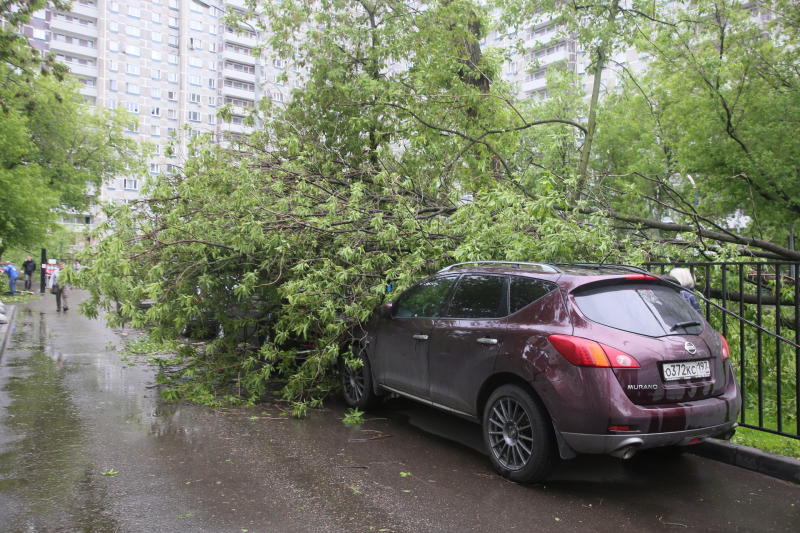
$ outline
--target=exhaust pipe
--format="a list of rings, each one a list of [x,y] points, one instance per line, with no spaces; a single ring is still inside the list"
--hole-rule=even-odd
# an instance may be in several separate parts
[[[612,456],[619,458],[623,460],[628,460],[632,458],[636,453],[638,449],[636,446],[627,446],[611,452]]]
[[[642,439],[633,437],[623,441],[618,448],[609,454],[613,456],[625,460],[631,459],[637,452],[639,448],[643,443]]]

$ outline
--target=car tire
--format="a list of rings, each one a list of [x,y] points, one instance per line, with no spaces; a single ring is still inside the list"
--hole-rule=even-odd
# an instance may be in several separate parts
[[[483,416],[483,432],[484,440],[491,462],[499,474],[513,481],[521,483],[529,483],[545,480],[557,461],[553,431],[546,411],[527,391],[516,385],[503,385],[494,391],[487,401]]]
[[[361,360],[362,364],[358,368],[354,368],[349,365],[343,360],[340,363],[340,373],[343,397],[348,406],[360,409],[367,409],[377,404],[378,398],[373,389],[373,381],[371,371],[371,366],[368,358],[364,354],[360,354],[356,357]]]

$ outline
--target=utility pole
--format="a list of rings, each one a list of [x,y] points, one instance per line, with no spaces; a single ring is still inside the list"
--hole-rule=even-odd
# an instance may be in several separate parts
[[[47,253],[45,248],[41,249],[40,274],[40,292],[43,293],[45,292],[46,281],[46,277]]]

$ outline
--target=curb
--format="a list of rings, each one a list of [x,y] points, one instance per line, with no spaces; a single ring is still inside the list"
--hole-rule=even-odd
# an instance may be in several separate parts
[[[0,358],[1,360],[13,327],[16,310],[16,306],[7,305],[6,307],[8,322],[7,324],[0,324]]]
[[[800,461],[792,458],[776,455],[757,449],[716,439],[708,439],[702,443],[691,447],[691,452],[704,457],[723,462],[791,482],[800,484]]]

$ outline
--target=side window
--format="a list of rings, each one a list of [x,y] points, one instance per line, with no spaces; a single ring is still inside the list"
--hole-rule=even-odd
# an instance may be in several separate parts
[[[542,297],[556,288],[556,284],[542,280],[524,277],[512,276],[510,283],[510,312],[514,313],[531,303]]]
[[[465,275],[460,280],[455,290],[446,316],[457,318],[496,318],[508,315],[505,295],[506,277],[494,275]]]
[[[431,279],[413,287],[403,294],[393,306],[393,315],[400,318],[415,317],[440,317],[446,303],[446,299],[455,280],[455,276]]]

